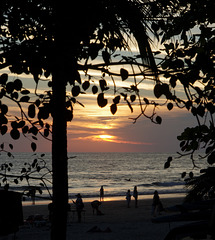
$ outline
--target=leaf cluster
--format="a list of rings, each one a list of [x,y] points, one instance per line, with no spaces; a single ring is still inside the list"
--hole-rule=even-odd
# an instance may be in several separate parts
[[[197,200],[201,200],[205,197],[214,197],[214,185],[215,142],[214,133],[215,127],[214,123],[215,103],[214,93],[215,78],[214,66],[215,60],[215,32],[214,28],[215,18],[212,10],[215,6],[214,1],[182,1],[178,1],[175,7],[175,11],[172,16],[167,19],[167,21],[160,20],[152,27],[157,31],[157,35],[164,47],[161,51],[165,54],[165,58],[161,60],[160,67],[167,82],[172,93],[171,101],[179,108],[183,108],[190,112],[196,119],[196,126],[185,128],[183,132],[177,137],[180,143],[180,149],[179,158],[185,156],[190,156],[194,167],[198,167],[195,160],[197,152],[201,151],[198,158],[207,160],[208,169],[200,169],[200,176],[194,176],[192,171],[188,174],[184,171],[181,176],[183,178],[189,176],[185,179],[188,190],[187,201]],[[163,90],[156,86],[155,96],[159,97],[164,94]],[[185,97],[182,98],[177,90],[177,86],[183,86]],[[170,161],[167,160],[164,166],[166,168],[170,167]],[[168,6],[172,6],[169,1]]]
[[[49,193],[49,194],[51,198],[51,194],[49,191],[49,186],[51,183],[51,177],[52,173],[48,167],[45,158],[45,154],[40,154],[40,156],[34,155],[31,156],[34,157],[32,163],[26,162],[22,168],[21,169],[19,174],[12,174],[13,171],[12,171],[15,166],[12,162],[6,163],[1,164],[0,172],[0,176],[1,186],[3,186],[5,190],[9,190],[10,186],[15,184],[17,185],[21,183],[22,183],[23,186],[23,181],[26,181],[26,186],[23,190],[23,194],[29,196],[35,196],[37,192],[42,195],[43,189],[46,189]],[[35,180],[38,184],[38,186],[36,185],[35,184]]]

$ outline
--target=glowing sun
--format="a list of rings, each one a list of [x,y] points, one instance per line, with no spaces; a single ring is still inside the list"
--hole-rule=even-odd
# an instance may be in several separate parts
[[[107,135],[99,135],[98,138],[102,139],[104,141],[111,141],[114,137],[115,136]]]

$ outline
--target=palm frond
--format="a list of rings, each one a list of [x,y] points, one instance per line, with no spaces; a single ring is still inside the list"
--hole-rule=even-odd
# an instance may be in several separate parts
[[[136,0],[130,1],[132,0],[120,0],[116,1],[112,0],[112,1],[115,5],[115,12],[119,17],[123,23],[124,28],[121,29],[125,31],[126,33],[127,29],[129,29],[129,33],[132,33],[138,45],[138,46],[143,63],[148,65],[155,77],[157,81],[158,79],[157,68],[155,61],[150,44],[150,39],[148,35],[147,36],[147,31],[149,28],[147,24],[147,20],[150,15],[150,10],[149,5],[144,4],[142,1]]]
[[[188,193],[185,199],[185,201],[189,201],[201,200],[206,196],[209,194],[214,195],[215,185],[215,168],[213,167],[209,167],[209,168],[201,170],[202,175],[195,177],[191,178],[186,180],[186,188],[188,189]]]

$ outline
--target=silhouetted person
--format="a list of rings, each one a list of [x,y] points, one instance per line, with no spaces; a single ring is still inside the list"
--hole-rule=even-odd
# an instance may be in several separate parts
[[[160,198],[158,192],[159,191],[155,191],[154,193],[152,205],[152,214],[155,218],[158,212],[159,215],[161,213],[159,212],[163,210],[162,202],[161,204]]]
[[[31,196],[33,206],[34,204],[35,206],[35,202],[36,190],[33,186],[29,191],[30,196]]]
[[[103,215],[103,214],[99,209],[99,207],[102,203],[100,201],[96,200],[92,202],[91,201],[91,205],[93,210],[93,214],[94,216],[94,212],[96,209],[96,214],[99,215]]]
[[[134,187],[133,196],[135,200],[135,208],[137,208],[138,196],[137,186]]]
[[[126,194],[127,205],[128,209],[130,207],[131,195],[130,190],[128,190]]]
[[[83,201],[82,200],[82,196],[79,194],[76,195],[77,198],[75,203],[74,201],[72,202],[76,205],[76,209],[78,217],[78,222],[81,222],[81,213],[84,207]]]
[[[104,190],[103,186],[101,186],[100,191],[100,201],[103,201],[104,199]]]
[[[48,205],[49,215],[49,221],[52,222],[53,218],[53,203],[49,203]]]

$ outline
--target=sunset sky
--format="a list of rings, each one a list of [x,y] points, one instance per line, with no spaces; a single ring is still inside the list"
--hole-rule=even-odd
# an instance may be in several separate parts
[[[105,96],[108,98],[108,105],[102,109],[97,105],[96,96],[91,93],[91,86],[87,93],[79,96],[77,100],[81,102],[85,107],[75,103],[74,112],[74,117],[73,121],[68,123],[68,151],[71,152],[173,152],[173,153],[179,150],[179,143],[176,138],[186,126],[191,126],[195,121],[187,111],[174,108],[171,112],[165,106],[161,107],[157,110],[157,114],[162,117],[163,120],[161,125],[155,124],[148,119],[142,117],[134,124],[132,119],[138,116],[140,112],[138,105],[133,105],[135,111],[132,113],[127,105],[123,101],[119,104],[117,113],[113,116],[110,111],[110,106],[112,103],[113,95],[113,91],[108,91]],[[13,142],[14,146],[14,151],[30,151],[30,147],[29,140],[23,137],[20,141],[11,141],[7,136],[1,137],[1,139],[7,142]],[[145,81],[140,88],[142,97],[154,98],[153,93],[153,89],[154,83],[149,81]],[[33,92],[34,90],[35,84],[31,76],[21,75],[19,76],[10,74],[10,79],[12,80],[18,77],[23,80],[24,86]],[[51,146],[50,142],[39,138],[37,151],[42,152],[47,152],[51,151]],[[47,89],[47,82],[41,82],[39,85],[39,92]],[[128,86],[133,82],[129,79],[125,81]],[[112,82],[108,81],[108,86],[112,88]],[[116,79],[120,85],[120,79]],[[14,106],[13,111],[18,110]],[[2,73],[6,71],[1,71]]]
[[[97,104],[96,95],[93,95],[91,89],[93,85],[98,85],[99,79],[101,79],[101,73],[95,72],[90,73],[94,76],[92,84],[87,92],[78,96],[77,100],[82,103],[85,107],[76,103],[74,107],[74,117],[72,121],[68,123],[68,151],[71,152],[174,152],[179,151],[179,143],[176,137],[182,132],[185,127],[196,124],[195,119],[185,110],[179,109],[175,107],[170,112],[166,106],[159,107],[156,112],[163,120],[161,125],[155,124],[148,119],[142,117],[134,124],[132,119],[138,116],[140,111],[137,101],[133,106],[134,110],[133,114],[126,103],[122,101],[118,105],[118,112],[113,116],[110,111],[110,107],[113,97],[113,83],[110,79],[107,81],[110,88],[105,95],[108,100],[108,105],[101,109]],[[139,86],[141,96],[150,99],[155,99],[153,94],[154,82],[149,80],[144,80]],[[20,77],[25,87],[33,93],[35,88],[35,84],[31,75],[15,75],[10,73],[10,81]],[[30,151],[30,147],[29,140],[23,137],[20,141],[14,141],[14,151]],[[51,151],[51,142],[39,138],[37,151],[42,152],[47,152]],[[131,77],[122,82],[120,77],[115,77],[117,87],[128,87],[133,84]],[[38,88],[38,93],[42,93],[47,90],[47,81],[40,81]],[[120,67],[110,69],[115,72],[119,72],[121,66],[131,72],[130,67],[121,65]],[[183,89],[177,86],[177,94],[183,94]],[[6,136],[0,138],[7,142],[13,142]],[[83,82],[89,78],[80,72]],[[7,69],[0,71],[0,73],[9,72]],[[138,82],[143,77],[138,77]],[[14,106],[13,111],[18,110]],[[70,86],[68,93],[72,90]],[[99,62],[101,58],[95,60]],[[136,51],[131,54],[137,54]],[[160,102],[164,100],[159,99]]]

